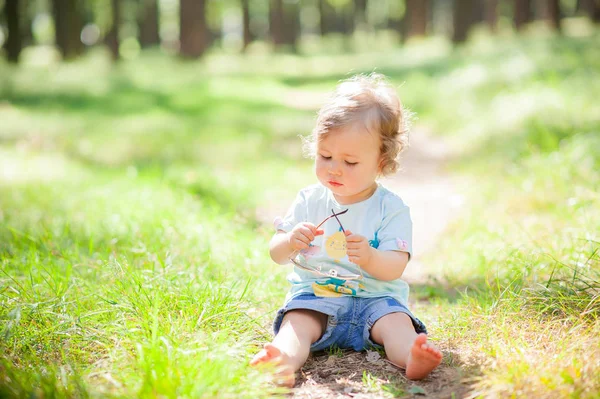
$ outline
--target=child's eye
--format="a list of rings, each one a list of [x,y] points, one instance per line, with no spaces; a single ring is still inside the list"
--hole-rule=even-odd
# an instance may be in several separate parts
[[[331,159],[331,156],[328,156],[320,155],[322,159],[329,160]]]
[[[344,162],[349,166],[354,166],[358,164],[358,162],[354,162],[354,163],[346,161]]]

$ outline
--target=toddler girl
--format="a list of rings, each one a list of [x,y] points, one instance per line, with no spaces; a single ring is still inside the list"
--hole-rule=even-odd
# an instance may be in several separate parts
[[[319,351],[334,345],[359,351],[369,347],[383,346],[390,361],[406,370],[406,376],[411,379],[422,379],[441,363],[442,353],[427,340],[426,328],[407,308],[409,287],[401,278],[412,253],[412,224],[408,208],[399,197],[382,186],[376,180],[379,176],[392,174],[398,170],[398,155],[406,144],[408,133],[407,117],[393,88],[378,73],[367,76],[356,76],[339,84],[333,95],[319,112],[315,129],[305,141],[305,148],[315,160],[315,173],[319,183],[301,190],[284,219],[276,219],[276,233],[270,242],[270,257],[279,264],[293,262],[294,270],[288,278],[292,286],[274,322],[275,338],[253,357],[251,364],[276,363],[284,385],[294,386],[294,373],[303,365],[311,351]]]

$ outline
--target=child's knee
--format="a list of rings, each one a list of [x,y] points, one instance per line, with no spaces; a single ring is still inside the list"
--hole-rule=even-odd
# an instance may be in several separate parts
[[[415,336],[415,338],[417,334],[414,328],[412,320],[406,313],[400,312],[393,312],[395,313],[390,313],[382,317],[375,322],[370,332],[372,338],[375,343],[382,345],[390,338],[406,338],[406,335]]]
[[[310,338],[311,343],[316,342],[321,337],[325,330],[328,316],[320,312],[307,309],[295,309],[287,312],[284,316],[281,329],[286,328],[292,328],[297,334],[306,335]]]

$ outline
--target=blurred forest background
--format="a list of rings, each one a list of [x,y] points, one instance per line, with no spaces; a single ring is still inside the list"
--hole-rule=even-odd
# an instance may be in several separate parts
[[[560,31],[563,19],[585,15],[596,23],[600,20],[600,6],[596,0],[515,0],[511,1],[491,0],[478,1],[472,0],[453,1],[431,0],[180,0],[3,0],[0,37],[7,59],[11,62],[17,62],[23,49],[35,45],[55,46],[63,59],[72,59],[83,54],[87,48],[106,45],[114,59],[135,57],[144,48],[159,47],[169,54],[177,54],[189,58],[197,58],[214,48],[230,51],[253,51],[249,48],[258,43],[270,43],[276,49],[295,53],[305,51],[310,42],[329,36],[339,36],[348,40],[357,32],[378,35],[387,31],[399,44],[415,36],[445,35],[457,44],[466,40],[472,27],[484,24],[491,32],[497,32],[499,24],[512,24],[517,31],[525,29],[528,24],[535,21],[545,21],[551,29]],[[344,49],[349,50],[353,47],[351,41]]]
[[[250,368],[247,361],[271,337],[270,324],[289,287],[285,277],[291,268],[274,264],[268,256],[272,217],[285,211],[300,188],[315,182],[311,160],[303,157],[299,136],[311,132],[319,106],[340,80],[356,73],[383,72],[397,89],[404,105],[416,114],[404,171],[389,181],[412,209],[415,228],[425,235],[411,264],[411,309],[427,324],[430,336],[444,351],[444,363],[425,381],[409,382],[382,361],[334,349],[311,359],[298,379],[294,397],[413,397],[450,398],[467,397],[600,398],[600,28],[599,0],[57,0],[0,0],[0,380],[0,397],[38,398],[139,397],[263,398],[285,393],[269,383],[268,374]]]

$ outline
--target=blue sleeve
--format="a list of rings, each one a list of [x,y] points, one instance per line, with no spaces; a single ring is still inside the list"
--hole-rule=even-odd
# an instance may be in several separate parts
[[[397,207],[384,215],[381,228],[378,232],[379,245],[378,250],[385,251],[398,251],[407,252],[410,258],[412,255],[412,222],[409,208],[403,203],[401,207]]]
[[[299,192],[284,218],[283,219],[279,218],[279,217],[275,219],[274,224],[275,229],[279,231],[289,232],[299,223],[307,221],[307,205],[305,196],[303,192]]]

